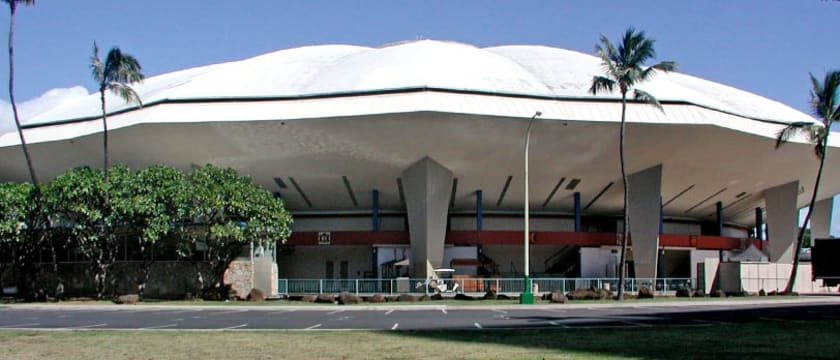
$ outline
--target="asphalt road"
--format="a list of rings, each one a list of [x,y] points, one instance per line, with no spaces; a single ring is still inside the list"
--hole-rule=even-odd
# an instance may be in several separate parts
[[[551,328],[562,329],[587,328],[622,328],[664,326],[707,326],[711,324],[800,320],[840,320],[840,297],[804,298],[793,300],[781,300],[674,302],[575,305],[525,306],[460,306],[426,305],[297,307],[283,306],[226,306],[82,305],[78,306],[50,305],[12,305],[0,306],[0,329],[83,330],[149,330],[153,329],[188,330],[397,330],[439,330],[470,329],[474,330]]]

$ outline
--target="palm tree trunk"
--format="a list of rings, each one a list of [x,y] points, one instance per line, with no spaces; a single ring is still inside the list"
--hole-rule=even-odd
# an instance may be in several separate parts
[[[108,135],[107,116],[106,109],[105,88],[100,86],[100,95],[102,116],[103,130],[103,167],[105,179],[107,183],[108,175],[109,160],[108,141]]]
[[[811,217],[812,212],[815,205],[817,195],[821,179],[827,149],[828,137],[831,129],[828,129],[822,145],[823,152],[820,155],[820,162],[811,199],[802,225],[799,230],[794,251],[793,267],[791,273],[784,291],[784,293],[788,294],[793,292],[798,271],[799,259],[799,254],[804,238],[805,231]]]
[[[620,251],[619,274],[617,297],[617,301],[623,301],[624,296],[625,270],[627,243],[629,232],[629,215],[627,206],[628,194],[628,182],[625,167],[625,157],[624,153],[625,143],[625,129],[626,107],[626,92],[622,92],[622,109],[620,129],[620,165],[624,191],[623,196],[623,231],[620,243],[621,247]]]
[[[36,175],[25,139],[21,125],[14,95],[14,52],[13,47],[14,25],[14,18],[16,7],[16,1],[13,0],[9,2],[10,8],[10,18],[8,44],[9,62],[9,96],[13,112],[13,116],[20,139],[25,158],[33,185],[38,186]]]

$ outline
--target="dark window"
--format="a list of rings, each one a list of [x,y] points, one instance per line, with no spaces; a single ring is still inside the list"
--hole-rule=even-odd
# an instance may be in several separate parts
[[[326,279],[330,279],[334,278],[334,265],[333,261],[327,261],[326,264],[326,272],[325,277]]]
[[[349,272],[348,269],[348,261],[341,261],[340,264],[340,278],[343,279],[347,279],[348,277]]]

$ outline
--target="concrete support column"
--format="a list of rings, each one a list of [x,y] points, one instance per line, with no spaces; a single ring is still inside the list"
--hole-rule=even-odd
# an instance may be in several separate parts
[[[581,193],[576,191],[573,195],[574,205],[574,232],[581,232]]]
[[[483,190],[477,190],[476,193],[476,231],[482,231],[483,227]]]
[[[652,278],[656,276],[658,254],[659,226],[661,207],[661,185],[662,165],[657,165],[628,176],[629,187],[628,202],[628,209],[630,216],[630,238],[632,242],[633,255],[636,277],[645,278]]]
[[[372,229],[374,231],[379,231],[379,190],[373,190],[372,193],[372,215],[371,213]]]
[[[412,260],[413,276],[417,278],[425,278],[432,274],[434,268],[439,268],[443,260],[444,246],[453,175],[451,171],[429,157],[424,157],[403,172],[402,177],[405,188],[406,205],[412,253]]]
[[[797,201],[799,185],[798,181],[795,181],[765,190],[766,218],[767,222],[769,246],[768,246],[770,262],[787,263],[793,263],[794,250],[797,233],[798,212],[797,205]]]
[[[834,199],[832,197],[816,202],[812,212],[810,221],[811,237],[812,239],[819,238],[828,238],[830,235],[832,212],[833,214],[833,207]]]
[[[764,240],[764,219],[763,212],[762,208],[758,207],[755,210],[755,223],[756,231],[755,235],[756,239],[760,240]]]

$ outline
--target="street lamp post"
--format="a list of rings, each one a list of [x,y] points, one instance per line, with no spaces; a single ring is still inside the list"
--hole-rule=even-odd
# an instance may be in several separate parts
[[[525,138],[524,157],[524,180],[525,184],[524,189],[524,290],[520,295],[520,304],[534,304],[534,296],[532,292],[531,280],[529,276],[529,270],[530,266],[529,259],[529,240],[530,236],[529,225],[529,170],[529,146],[531,129],[534,121],[537,117],[542,115],[541,111],[536,111],[534,115],[530,118],[527,129]]]

